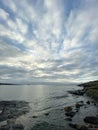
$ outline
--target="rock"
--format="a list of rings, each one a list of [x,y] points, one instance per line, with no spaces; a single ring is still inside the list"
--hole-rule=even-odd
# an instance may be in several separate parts
[[[32,116],[32,118],[37,118],[37,116]]]
[[[83,103],[76,103],[75,106],[77,108],[81,108],[79,107],[83,106]]]
[[[76,124],[69,123],[69,126],[72,128],[76,129]]]
[[[65,118],[66,121],[72,121],[72,118]]]
[[[30,103],[23,101],[0,101],[0,111],[1,109],[0,117],[0,121],[2,121],[16,117],[18,117],[27,113],[28,111],[29,113],[30,108],[28,104]]]
[[[45,113],[45,116],[48,116],[49,114],[50,113]]]
[[[86,126],[82,126],[77,130],[89,130]]]
[[[87,123],[96,124],[97,126],[98,122],[98,117],[92,116],[88,116],[84,118],[84,121]]]
[[[83,96],[85,92],[84,89],[82,90],[68,91],[68,92],[75,95]]]
[[[13,126],[13,130],[24,130],[24,126],[21,124],[17,124]]]
[[[90,101],[85,102],[88,104],[90,104]]]
[[[71,123],[68,125],[72,128],[79,130],[89,130],[86,126],[78,124],[73,124]]]
[[[70,106],[68,106],[64,108],[65,112],[69,112],[72,111],[72,107]]]
[[[21,124],[14,124],[10,126],[7,126],[9,125],[3,126],[1,127],[0,130],[24,130],[24,126]]]
[[[64,126],[59,126],[52,124],[51,124],[47,122],[43,122],[36,124],[33,126],[34,127],[30,129],[32,130],[65,130]]]
[[[87,96],[91,97],[93,99],[98,102],[98,79],[97,81],[93,81],[82,84],[79,86],[83,86],[84,88],[84,90]]]
[[[9,129],[5,127],[1,127],[0,130],[9,130]]]
[[[65,113],[65,115],[71,117],[71,118],[75,116],[74,115],[77,113],[72,111],[70,112]]]

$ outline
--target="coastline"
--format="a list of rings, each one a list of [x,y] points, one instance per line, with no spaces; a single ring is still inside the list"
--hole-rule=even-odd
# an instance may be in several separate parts
[[[27,114],[22,113],[20,113],[24,115],[20,115],[17,120],[16,118],[16,124],[18,120],[18,125],[13,126],[16,127],[20,128],[20,130],[46,130],[45,128],[47,128],[47,130],[74,130],[75,129],[80,130],[84,127],[88,128],[87,127],[87,124],[85,124],[84,119],[85,118],[88,116],[92,116],[91,115],[95,117],[96,114],[98,109],[97,102],[95,105],[95,101],[87,96],[86,97],[86,93],[82,94],[80,94],[81,90],[83,93],[84,91],[83,85],[82,87],[77,87],[77,89],[73,90],[74,89],[69,89],[72,90],[70,94],[69,90],[67,95],[60,95],[58,99],[57,93],[55,96],[57,97],[52,96],[53,100],[59,101],[58,100],[62,101],[62,99],[65,100],[64,102],[66,102],[67,98],[69,100],[69,104],[64,103],[64,105],[56,108],[54,109],[42,110],[44,111],[40,112],[42,114],[40,115],[33,112],[35,111],[31,110],[26,113]],[[11,105],[12,107],[10,110],[12,109],[14,113],[14,109],[15,111],[18,109],[15,110],[15,106],[14,108],[13,105]],[[29,117],[26,120],[26,122],[23,122],[23,121],[26,116]],[[90,125],[90,127],[94,127],[97,125]],[[26,125],[30,124],[30,128],[26,126]],[[74,98],[74,102],[72,102],[70,103],[71,100],[73,101]],[[76,92],[76,94],[71,93],[73,92]],[[12,121],[13,119],[14,118],[9,119]],[[16,130],[15,128],[12,130]],[[23,110],[22,106],[21,109]],[[69,98],[66,97],[69,96]],[[20,123],[21,121],[22,125]],[[79,86],[81,86],[80,84]],[[77,94],[78,92],[78,96]],[[71,97],[72,99],[70,99]]]
[[[79,86],[83,86],[84,88],[83,89],[86,95],[90,97],[96,101],[97,103],[98,101],[98,80],[96,81],[92,81],[85,83],[79,85]]]

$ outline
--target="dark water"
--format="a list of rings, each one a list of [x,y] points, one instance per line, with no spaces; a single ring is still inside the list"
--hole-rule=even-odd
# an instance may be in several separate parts
[[[17,118],[17,122],[22,123],[25,125],[25,129],[28,130],[36,124],[36,123],[45,121],[58,126],[64,126],[67,130],[71,130],[72,129],[68,127],[68,122],[65,121],[65,117],[63,108],[66,106],[73,105],[78,101],[84,100],[85,102],[90,99],[87,97],[79,96],[81,97],[74,96],[70,94],[66,91],[71,90],[79,89],[80,88],[75,85],[66,85],[62,86],[42,85],[16,85],[6,86],[8,85],[2,86],[1,84],[0,89],[0,100],[22,100],[30,102],[30,105],[31,109],[29,114],[22,116],[18,119]],[[94,114],[95,111],[96,113],[96,109],[94,106],[90,105],[86,110],[83,107],[79,114],[78,115],[77,114],[75,119],[74,117],[74,122],[78,122],[77,121],[81,122],[82,124],[82,120],[81,118],[85,116],[86,113]],[[49,113],[48,117],[47,115],[46,117],[45,113]],[[34,119],[33,116],[34,116],[38,117]],[[78,120],[77,119],[78,117]]]

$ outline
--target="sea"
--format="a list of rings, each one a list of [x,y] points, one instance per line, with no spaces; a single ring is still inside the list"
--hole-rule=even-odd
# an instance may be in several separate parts
[[[73,90],[82,89],[82,87],[79,87],[75,84],[66,84],[64,85],[0,85],[0,101],[4,100],[6,101],[13,100],[24,101],[28,101],[30,106],[30,112],[25,115],[20,116],[17,120],[18,123],[22,123],[25,127],[25,130],[30,130],[37,124],[43,122],[47,122],[50,124],[52,124],[60,128],[60,127],[62,128],[58,130],[63,130],[68,129],[66,130],[71,130],[71,129],[68,124],[71,123],[65,120],[66,116],[65,117],[64,107],[69,106],[73,106],[77,103],[76,102],[82,101],[86,104],[86,103],[89,99],[91,102],[91,99],[89,97],[85,96],[78,96],[68,93],[68,91]],[[73,119],[73,123],[79,123],[84,124],[83,119],[86,115],[95,115],[97,110],[97,108],[93,105],[87,105],[88,106],[83,106],[79,112],[75,116]],[[33,118],[34,117],[36,118]]]

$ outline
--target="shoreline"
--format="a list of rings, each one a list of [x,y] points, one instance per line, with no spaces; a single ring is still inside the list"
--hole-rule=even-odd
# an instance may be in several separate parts
[[[78,90],[78,87],[77,90],[71,91],[71,94],[68,90],[69,96],[69,97],[73,97],[76,101],[71,103],[71,105],[65,104],[65,105],[60,107],[56,109],[53,109],[49,111],[44,111],[41,115],[37,115],[33,113],[33,109],[30,114],[29,110],[26,114],[25,112],[23,113],[22,111],[22,115],[16,118],[19,118],[18,123],[18,124],[16,123],[13,130],[16,130],[15,127],[19,128],[20,126],[20,130],[45,130],[45,126],[47,129],[48,130],[73,130],[75,129],[80,130],[84,130],[83,127],[87,128],[88,127],[87,125],[88,123],[84,122],[84,118],[88,117],[86,116],[91,116],[95,117],[95,116],[98,111],[97,112],[98,108],[97,102],[95,105],[95,101],[92,99],[86,96],[86,93],[83,94],[83,90],[82,88]],[[25,116],[29,116],[28,117],[29,120],[26,120],[27,122],[22,122]],[[11,103],[12,108],[9,110],[15,110],[15,105],[13,108],[12,102],[8,101]],[[25,126],[29,123],[31,126],[26,129]],[[90,125],[89,127],[94,127],[97,125],[93,124],[93,125],[89,123]],[[14,118],[13,119],[11,116],[10,121],[13,122]],[[20,105],[20,107],[23,111],[23,105]],[[27,103],[27,107],[30,103]],[[66,99],[68,97],[65,97],[65,101]],[[2,127],[5,127],[6,129],[6,125]],[[80,95],[81,90],[82,92]],[[19,102],[16,101],[18,104]],[[7,129],[4,130],[8,130],[8,127]],[[20,117],[23,116],[23,118]],[[91,128],[88,129],[91,130]],[[58,98],[57,100],[59,100]],[[5,102],[7,102],[6,100]],[[13,102],[15,103],[15,101]],[[24,100],[23,102],[25,102]],[[7,104],[9,104],[8,102]],[[73,92],[75,93],[72,93]],[[1,127],[0,129],[1,130]]]

